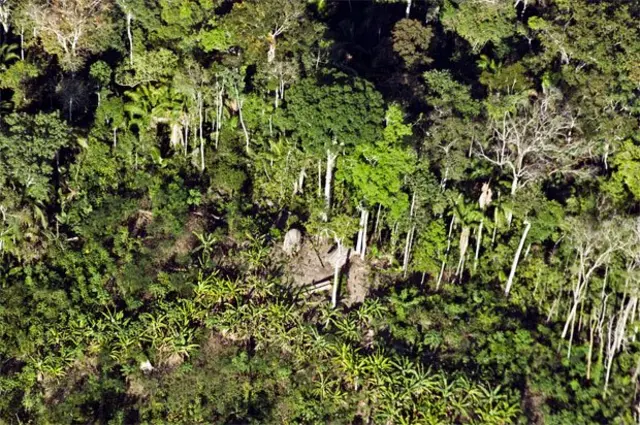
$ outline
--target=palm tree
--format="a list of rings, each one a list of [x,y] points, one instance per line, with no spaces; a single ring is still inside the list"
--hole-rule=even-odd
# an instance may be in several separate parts
[[[11,62],[20,59],[20,56],[16,53],[19,47],[15,44],[2,44],[0,47],[0,73],[5,72],[8,68]]]
[[[137,127],[141,135],[146,134],[147,130],[157,128],[157,124],[168,124],[171,130],[171,144],[175,149],[181,141],[186,152],[188,144],[188,134],[183,135],[182,131],[184,127],[184,123],[186,115],[184,108],[185,103],[184,98],[173,90],[166,86],[162,86],[157,88],[148,84],[140,86],[134,91],[128,91],[124,94],[131,100],[123,106],[125,111],[129,116],[129,127],[133,126]]]

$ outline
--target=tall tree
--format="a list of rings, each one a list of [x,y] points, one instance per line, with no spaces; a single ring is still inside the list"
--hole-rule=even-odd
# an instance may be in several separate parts
[[[383,104],[381,95],[366,81],[341,74],[327,74],[317,79],[305,79],[291,89],[287,102],[287,111],[292,131],[301,140],[304,149],[316,155],[326,154],[326,168],[324,196],[328,213],[331,205],[331,187],[336,160],[341,154],[350,152],[359,145],[373,144],[381,135],[383,119]]]
[[[84,55],[101,52],[109,46],[110,38],[113,29],[110,19],[112,4],[109,0],[56,0],[51,2],[33,1],[26,6],[25,13],[34,29],[34,33],[38,34],[46,50],[59,56],[63,65],[69,69],[76,70],[82,65]]]

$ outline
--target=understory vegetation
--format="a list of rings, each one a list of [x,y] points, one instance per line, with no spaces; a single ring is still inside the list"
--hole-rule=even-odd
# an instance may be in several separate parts
[[[640,423],[640,303],[640,3],[635,0],[0,0],[0,424],[468,424],[623,425]]]

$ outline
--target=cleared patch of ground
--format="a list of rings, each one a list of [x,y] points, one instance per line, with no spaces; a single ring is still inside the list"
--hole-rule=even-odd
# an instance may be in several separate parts
[[[333,263],[336,258],[335,252],[336,246],[325,240],[315,241],[305,237],[297,253],[286,260],[286,274],[296,286],[306,287],[311,291],[315,287],[317,292],[323,291],[330,292],[334,273]],[[340,301],[348,305],[363,302],[370,288],[370,266],[366,261],[362,261],[358,255],[354,254],[352,248],[345,247],[349,255],[346,263],[341,270],[341,275],[346,277],[346,296]]]

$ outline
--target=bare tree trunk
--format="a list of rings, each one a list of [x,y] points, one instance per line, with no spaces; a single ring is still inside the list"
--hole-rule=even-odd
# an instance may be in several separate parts
[[[463,227],[461,231],[459,247],[459,260],[455,275],[456,279],[459,275],[461,278],[464,268],[464,264],[466,259],[466,255],[469,241],[470,231],[470,227]]]
[[[379,219],[380,221],[381,204],[378,204],[378,208],[376,216],[376,219],[373,232],[373,236],[371,237],[376,237],[377,231],[378,233]]]
[[[130,51],[129,52],[130,66],[133,66],[133,45],[131,27],[131,22],[133,17],[131,13],[129,11],[126,16],[127,24],[127,36],[128,38]]]
[[[322,195],[322,184],[321,180],[322,170],[322,165],[320,160],[318,160],[318,188],[317,193],[318,191],[318,197],[321,197]]]
[[[587,364],[586,379],[589,380],[591,379],[592,355],[593,355],[594,333],[595,331],[594,324],[594,318],[592,313],[592,316],[590,322],[589,343],[589,347],[587,357]]]
[[[186,121],[184,127],[184,138],[183,142],[184,152],[185,158],[188,154],[189,136],[189,123],[190,122]]]
[[[498,218],[497,213],[498,215],[497,208],[496,209],[494,215],[494,227],[492,233],[491,244],[491,248],[493,248],[493,244],[494,245],[497,233],[498,222]]]
[[[574,296],[573,303],[566,320],[561,337],[565,338],[570,329],[572,330],[575,319],[577,313],[577,309],[580,303],[580,295],[579,293]]]
[[[529,221],[525,221],[525,228],[515,255],[513,261],[510,273],[505,289],[505,295],[508,296],[515,276],[516,270],[521,252],[523,248],[526,237],[530,229],[531,225]]]
[[[511,196],[514,197],[517,191],[519,180],[517,175],[514,171],[511,187]]]
[[[300,172],[298,178],[298,192],[302,194],[303,192],[304,180],[306,176],[306,172],[304,167],[303,167]]]
[[[215,146],[216,150],[218,149],[220,132],[221,128],[222,121],[223,105],[223,101],[224,85],[220,85],[216,81],[216,108],[215,141]]]
[[[368,223],[369,213],[366,209],[365,214],[363,232],[362,245],[361,256],[361,260],[364,260],[365,258],[367,246],[367,235]]]
[[[408,269],[408,266],[413,237],[415,230],[415,223],[410,229],[407,235],[405,245],[403,261],[403,276],[406,277]]]
[[[115,149],[117,146],[117,128],[113,128],[113,148]]]
[[[405,11],[405,18],[408,19],[409,19],[410,15],[410,13],[412,5],[412,0],[405,0],[407,1],[407,5]]]
[[[482,232],[483,228],[484,218],[482,218],[480,223],[478,227],[478,233],[476,243],[476,248],[475,253],[473,270],[476,271],[477,267],[478,260],[482,237]]]
[[[238,99],[238,109],[239,119],[244,135],[246,144],[245,147],[246,152],[248,153],[250,149],[250,140],[248,132],[245,124],[243,118],[242,110],[243,102]],[[237,90],[236,88],[236,93],[238,93]]]
[[[337,156],[338,154],[332,153],[330,149],[327,149],[327,164],[325,180],[325,186],[324,193],[326,205],[327,213],[328,213],[331,207],[331,186],[333,174],[333,170]]]
[[[201,172],[203,172],[205,168],[204,148],[203,127],[203,108],[202,93],[198,92],[199,116],[199,133],[200,145],[201,167]]]
[[[443,176],[441,180],[440,186],[442,191],[444,191],[446,187],[446,183],[448,178],[449,169],[448,166],[446,166],[444,175]]]
[[[24,29],[25,28],[21,27],[20,38],[21,60],[24,61]]]
[[[360,215],[359,226],[356,245],[356,253],[359,254],[361,253],[362,243],[362,238],[364,222],[365,209],[364,208],[360,208]]]
[[[416,194],[414,190],[412,197],[412,200],[410,210],[410,219],[412,219],[414,215],[415,206],[416,198]]]
[[[407,272],[408,268],[409,256],[410,254],[412,241],[415,230],[415,223],[410,229],[407,235],[405,246],[404,256],[403,261],[403,267],[404,277],[406,277]],[[410,210],[410,214],[409,218],[412,222],[415,208],[416,196],[416,192],[414,191],[412,196],[412,200]]]
[[[606,350],[605,373],[605,379],[603,391],[603,398],[606,398],[607,394],[608,386],[612,364],[614,358],[615,352],[615,343],[614,339],[613,330],[614,318],[610,318],[607,330],[607,341]]]
[[[455,215],[453,215],[451,219],[450,226],[449,225],[448,238],[447,247],[444,260],[442,262],[441,268],[436,286],[436,290],[438,290],[440,286],[443,276],[444,271],[447,261],[451,245],[451,240],[453,228],[455,221]]]

